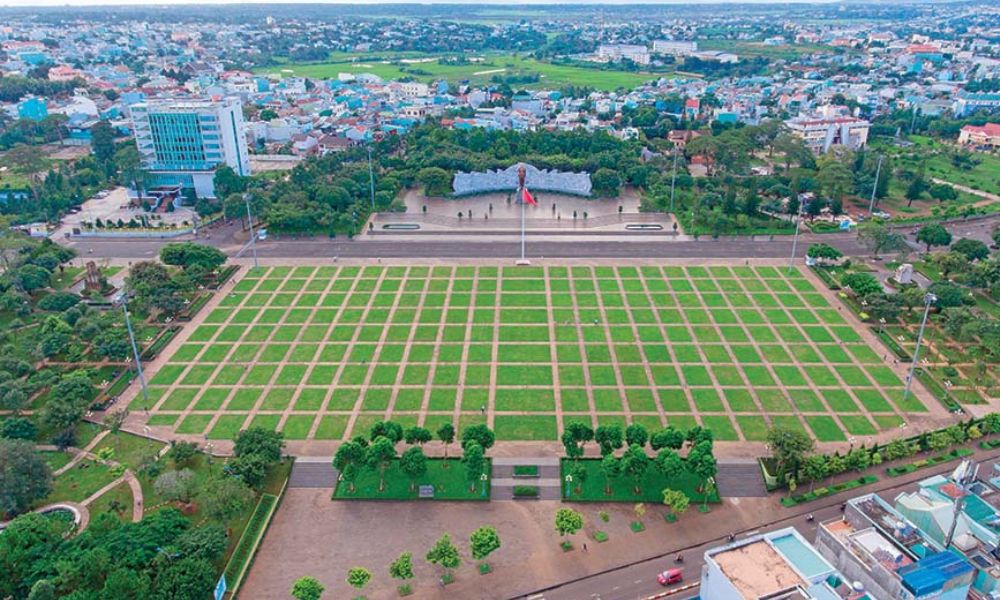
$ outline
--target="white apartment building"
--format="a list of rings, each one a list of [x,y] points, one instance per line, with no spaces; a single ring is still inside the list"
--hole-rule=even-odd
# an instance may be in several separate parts
[[[597,58],[607,61],[613,61],[623,59],[631,60],[637,64],[646,65],[650,63],[650,56],[649,51],[646,46],[638,45],[612,44],[603,44],[598,47]]]
[[[682,56],[689,55],[698,51],[698,47],[697,42],[693,41],[663,40],[655,40],[652,45],[652,52],[655,54],[663,54],[677,56]]]

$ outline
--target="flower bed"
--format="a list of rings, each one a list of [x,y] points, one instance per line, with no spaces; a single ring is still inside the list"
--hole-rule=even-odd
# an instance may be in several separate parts
[[[781,499],[781,504],[786,507],[790,507],[805,503],[852,489],[878,481],[878,477],[871,475],[866,475],[861,477],[843,482],[837,484],[829,487],[820,487],[816,488],[811,492],[804,494],[787,497]]]
[[[973,454],[972,449],[962,448],[957,448],[948,453],[923,459],[897,467],[890,467],[886,469],[887,476],[895,477],[916,471],[916,470],[937,465]]]

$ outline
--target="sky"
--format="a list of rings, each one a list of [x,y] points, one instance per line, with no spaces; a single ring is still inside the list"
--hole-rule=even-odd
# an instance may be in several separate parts
[[[242,0],[172,0],[168,3],[161,0],[101,0],[97,2],[90,0],[0,0],[0,7],[9,7],[110,6],[145,5],[166,6],[165,7],[187,4],[300,4],[304,3],[317,4],[484,4],[522,5],[527,4],[580,4],[597,5],[620,4],[700,4],[727,3],[727,0],[642,0],[638,2],[627,0],[485,0],[424,0],[420,1],[410,0]],[[735,3],[730,0],[728,3],[762,4],[773,3],[818,3],[833,2],[838,0],[739,0]]]

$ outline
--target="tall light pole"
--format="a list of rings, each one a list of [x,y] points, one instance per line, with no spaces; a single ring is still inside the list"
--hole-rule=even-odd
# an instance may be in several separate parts
[[[905,402],[910,392],[910,388],[915,374],[915,369],[918,363],[922,340],[931,305],[937,301],[937,297],[931,293],[927,293],[924,297],[925,309],[919,331],[915,349],[909,372],[906,378],[903,397],[903,401]]]
[[[872,190],[870,203],[869,210],[870,217],[873,213],[877,190],[879,182],[880,172],[883,163],[884,157],[883,155],[879,155],[875,177]]]
[[[796,256],[797,242],[800,227],[802,211],[802,206],[800,201],[799,209],[796,214],[795,231],[793,238],[793,243],[788,268],[788,272],[791,273],[793,269],[795,256]]]
[[[149,405],[148,400],[148,393],[145,379],[141,364],[141,360],[130,319],[130,315],[127,306],[127,292],[123,291],[118,297],[122,307],[133,354],[137,375],[140,382],[141,390],[143,395],[144,409],[148,410]]]
[[[677,147],[675,143],[673,150],[673,163],[671,184],[670,193],[670,212],[674,214],[675,183],[676,179],[677,155]]]
[[[250,206],[249,201],[250,197],[250,193],[244,193],[243,196],[245,203],[248,221],[250,236],[250,242],[252,250],[254,265],[255,269],[259,268],[255,242],[256,236],[254,231]]]
[[[375,201],[374,182],[372,162],[372,153],[371,146],[369,143],[367,146],[368,166],[370,182],[370,190],[371,208],[374,213],[375,210]]]

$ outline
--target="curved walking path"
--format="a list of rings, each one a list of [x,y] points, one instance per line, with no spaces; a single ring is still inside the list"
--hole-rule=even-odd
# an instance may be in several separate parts
[[[81,511],[81,519],[77,531],[82,531],[89,523],[89,512],[88,507],[102,496],[124,483],[129,486],[133,500],[132,507],[132,522],[138,522],[143,518],[144,510],[144,497],[141,484],[131,469],[125,468],[124,473],[95,492],[81,502],[61,501],[34,511],[39,512],[60,505],[70,505]],[[68,447],[65,451],[74,454],[73,458],[66,464],[53,472],[53,476],[58,476],[72,469],[85,459],[105,464],[113,468],[123,466],[115,460],[101,460],[93,451],[109,434],[109,430],[103,430],[94,437],[84,448]],[[50,445],[37,445],[36,449],[44,451],[58,451],[57,447]],[[169,445],[165,445],[158,453],[158,457],[162,457],[169,449]]]

